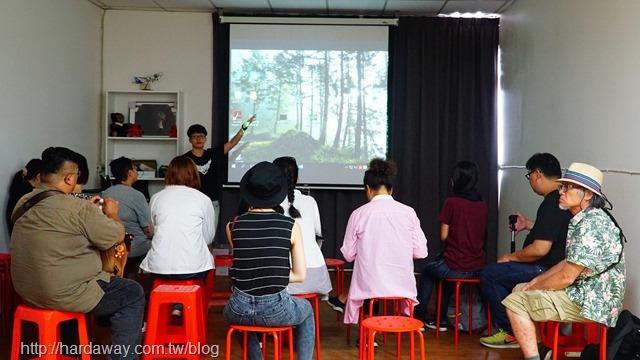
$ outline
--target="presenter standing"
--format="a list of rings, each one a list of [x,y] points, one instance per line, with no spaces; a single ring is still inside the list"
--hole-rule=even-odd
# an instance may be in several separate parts
[[[190,126],[187,131],[189,142],[192,146],[191,150],[184,154],[193,160],[197,167],[199,173],[201,186],[199,190],[210,198],[212,202],[214,210],[214,229],[217,229],[218,222],[220,211],[219,201],[222,183],[219,176],[222,162],[229,152],[232,149],[238,144],[244,133],[249,126],[255,119],[257,115],[253,114],[241,127],[234,137],[222,146],[205,149],[205,145],[208,133],[204,126],[197,124]]]

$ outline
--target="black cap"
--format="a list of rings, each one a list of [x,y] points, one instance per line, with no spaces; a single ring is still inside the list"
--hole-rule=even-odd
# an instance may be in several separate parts
[[[272,208],[281,204],[287,194],[287,183],[280,169],[275,164],[264,161],[257,164],[247,171],[242,178],[240,184],[240,193],[242,198],[251,206],[259,208]]]

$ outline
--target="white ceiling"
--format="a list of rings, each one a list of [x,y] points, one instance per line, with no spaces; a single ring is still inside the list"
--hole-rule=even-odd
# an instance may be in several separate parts
[[[174,12],[218,12],[222,11],[226,14],[286,15],[351,16],[363,15],[374,16],[421,15],[425,16],[446,15],[457,12],[462,13],[472,13],[481,12],[487,14],[500,14],[513,3],[518,0],[86,0],[103,9],[159,11]]]

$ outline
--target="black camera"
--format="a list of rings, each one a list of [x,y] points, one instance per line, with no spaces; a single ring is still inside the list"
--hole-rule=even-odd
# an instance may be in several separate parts
[[[124,241],[128,246],[131,243],[134,238],[134,235],[129,233],[125,233],[124,240]]]
[[[509,215],[509,225],[511,230],[514,231],[516,230],[515,227],[516,222],[517,224],[517,215]]]

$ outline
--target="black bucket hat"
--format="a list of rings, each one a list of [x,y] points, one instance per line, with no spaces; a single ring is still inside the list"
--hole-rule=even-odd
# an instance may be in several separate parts
[[[287,194],[287,183],[279,167],[272,163],[264,161],[257,164],[247,171],[242,178],[240,184],[240,196],[251,206],[259,208],[272,208],[281,204]]]

